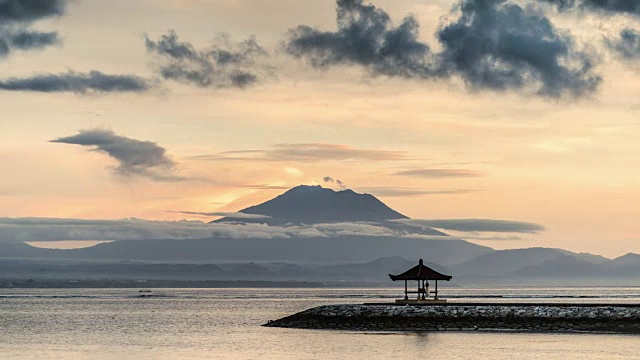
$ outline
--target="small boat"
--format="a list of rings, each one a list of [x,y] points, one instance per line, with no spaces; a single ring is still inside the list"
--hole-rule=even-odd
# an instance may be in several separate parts
[[[150,293],[153,291],[150,289],[140,289],[139,292],[142,293]]]

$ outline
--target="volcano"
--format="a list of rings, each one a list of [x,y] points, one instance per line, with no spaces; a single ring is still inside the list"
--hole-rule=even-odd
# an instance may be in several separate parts
[[[392,209],[371,194],[359,194],[350,189],[337,191],[319,186],[311,186],[301,185],[291,189],[280,195],[263,203],[240,210],[240,213],[265,216],[269,218],[253,219],[242,219],[242,222],[254,222],[265,223],[269,225],[288,225],[349,222],[384,222],[389,220],[408,219],[408,217]],[[239,219],[229,218],[222,218],[213,222],[237,222]]]
[[[435,229],[409,225],[395,221],[409,218],[394,210],[372,195],[357,193],[351,190],[336,191],[318,186],[299,185],[266,202],[240,210],[240,214],[259,215],[255,218],[240,218],[226,217],[213,221],[210,235],[201,238],[183,239],[150,238],[133,241],[123,240],[100,244],[89,248],[70,250],[52,250],[32,248],[21,252],[21,257],[41,257],[79,259],[161,261],[291,261],[301,263],[327,263],[369,261],[381,257],[397,256],[411,258],[418,254],[428,261],[444,265],[457,264],[494,250],[487,247],[452,238]],[[248,229],[254,229],[257,236],[244,235]],[[307,234],[302,235],[302,228]]]

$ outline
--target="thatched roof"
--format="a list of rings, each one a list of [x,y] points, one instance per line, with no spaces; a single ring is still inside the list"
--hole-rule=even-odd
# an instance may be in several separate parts
[[[447,281],[451,280],[452,276],[445,275],[438,272],[424,265],[421,258],[418,265],[412,268],[401,274],[397,275],[393,275],[389,274],[390,278],[394,281],[401,280],[443,280]]]

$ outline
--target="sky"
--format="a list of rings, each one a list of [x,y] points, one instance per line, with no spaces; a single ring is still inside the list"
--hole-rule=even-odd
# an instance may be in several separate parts
[[[201,214],[232,212],[267,200],[294,186],[308,184],[371,193],[396,210],[414,219],[494,219],[535,224],[539,230],[512,234],[464,231],[454,234],[497,249],[542,246],[614,256],[640,251],[640,142],[640,2],[617,0],[543,0],[515,1],[493,0],[324,0],[320,1],[270,0],[112,0],[4,0],[0,2],[0,105],[4,111],[0,127],[0,217],[85,219],[210,220]]]

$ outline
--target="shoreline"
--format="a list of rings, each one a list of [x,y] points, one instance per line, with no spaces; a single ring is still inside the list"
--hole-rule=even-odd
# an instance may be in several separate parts
[[[328,305],[312,308],[265,324],[262,326],[288,328],[359,331],[398,331],[402,332],[429,331],[506,331],[529,332],[596,333],[640,334],[640,304],[541,304],[503,304],[495,303],[491,304],[451,303],[444,305],[415,305],[377,304],[363,304]]]

